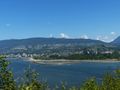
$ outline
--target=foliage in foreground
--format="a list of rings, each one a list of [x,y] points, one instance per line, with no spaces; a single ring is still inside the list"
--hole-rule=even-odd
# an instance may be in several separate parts
[[[72,86],[74,87],[69,88],[64,84],[63,84],[60,86],[53,89],[50,89],[48,85],[46,83],[42,83],[39,81],[38,80],[38,76],[39,74],[29,68],[25,71],[24,76],[22,79],[22,81],[19,85],[17,84],[16,83],[16,82],[13,77],[13,74],[9,68],[8,69],[9,62],[7,61],[2,57],[0,57],[0,90],[120,90],[120,69],[117,70],[113,73],[115,74],[106,74],[102,80],[102,81],[98,83],[96,79],[94,78],[92,78],[85,82],[82,86],[78,87]]]

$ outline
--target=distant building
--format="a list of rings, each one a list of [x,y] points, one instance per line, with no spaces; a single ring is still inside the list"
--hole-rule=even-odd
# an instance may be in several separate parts
[[[112,54],[114,52],[112,51],[105,51],[101,52],[101,54]]]

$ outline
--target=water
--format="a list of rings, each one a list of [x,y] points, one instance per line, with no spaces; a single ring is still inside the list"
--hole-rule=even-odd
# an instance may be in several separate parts
[[[63,81],[67,82],[67,84],[71,86],[71,85],[75,85],[78,86],[82,84],[83,82],[91,77],[95,76],[98,79],[96,80],[101,80],[103,75],[107,72],[111,72],[118,68],[120,68],[120,63],[116,62],[117,63],[104,63],[90,62],[92,63],[88,62],[83,62],[76,64],[57,65],[45,65],[29,62],[25,60],[19,59],[9,59],[10,63],[11,61],[10,68],[12,68],[13,72],[14,72],[15,78],[20,77],[22,77],[24,72],[24,68],[25,70],[29,65],[38,72],[40,73],[40,80],[44,82],[44,81],[48,80],[47,81],[50,86],[55,86],[53,85],[59,84]]]

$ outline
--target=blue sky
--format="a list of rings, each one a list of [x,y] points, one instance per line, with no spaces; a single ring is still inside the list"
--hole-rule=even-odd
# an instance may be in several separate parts
[[[0,40],[7,39],[23,38],[36,37],[49,37],[51,36],[56,37],[77,38],[86,38],[99,39],[107,42],[112,40],[118,36],[120,35],[120,0],[0,0]]]

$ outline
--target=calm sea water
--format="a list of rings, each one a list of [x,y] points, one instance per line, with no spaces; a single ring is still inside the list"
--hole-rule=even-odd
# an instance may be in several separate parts
[[[107,72],[111,72],[118,68],[120,68],[120,63],[104,63],[90,62],[92,63],[88,62],[83,62],[75,64],[58,65],[45,65],[29,62],[25,60],[19,59],[7,59],[11,62],[10,67],[13,70],[15,78],[20,77],[22,77],[24,72],[24,68],[25,70],[29,65],[38,72],[40,73],[40,79],[42,82],[47,81],[50,86],[53,86],[57,84],[59,85],[62,81],[64,81],[69,85],[81,85],[83,82],[91,77],[95,76],[98,79],[96,80],[101,80],[103,75]]]

